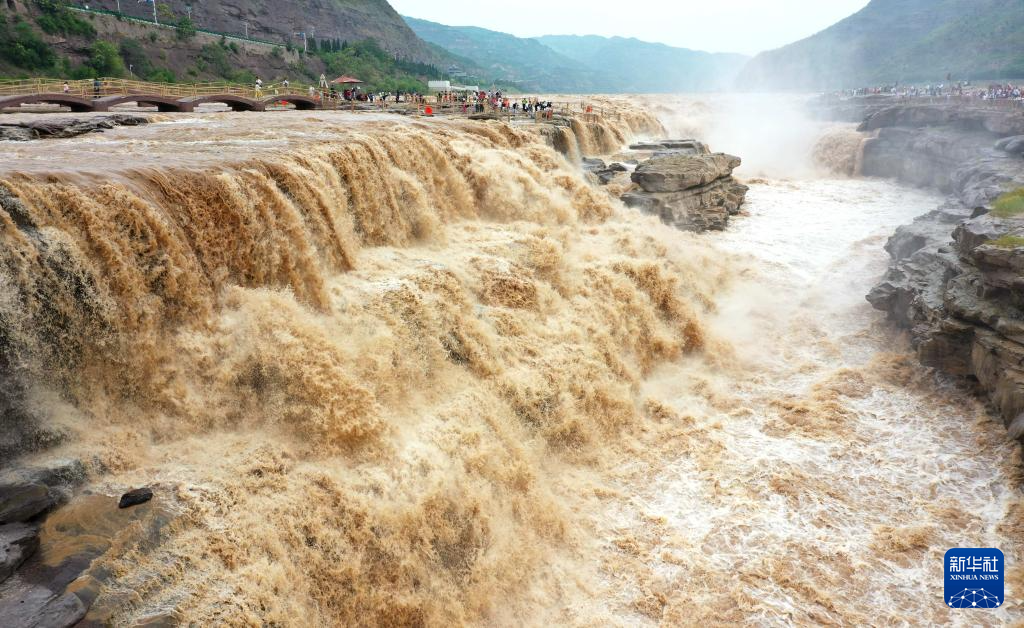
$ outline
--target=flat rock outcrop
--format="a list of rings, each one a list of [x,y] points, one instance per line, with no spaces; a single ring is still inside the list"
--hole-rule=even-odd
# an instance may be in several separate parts
[[[890,106],[876,111],[867,116],[857,129],[863,132],[892,127],[910,128],[941,127],[972,132],[988,132],[1003,136],[1024,135],[1024,115],[1016,111],[995,109],[958,103],[933,105],[909,102]]]
[[[639,151],[649,151],[656,152],[673,151],[688,154],[705,154],[709,152],[706,146],[697,140],[689,139],[682,140],[662,140],[654,142],[642,142],[630,145],[630,150]]]
[[[57,501],[46,484],[32,482],[0,485],[0,524],[16,523],[28,521],[47,512],[55,506]]]
[[[138,126],[149,122],[148,117],[126,114],[115,114],[109,116],[82,118],[43,119],[14,124],[0,124],[0,141],[29,141],[41,139],[61,139],[99,132],[121,126]]]
[[[660,217],[666,223],[683,230],[699,232],[724,229],[730,216],[737,214],[744,201],[748,188],[733,179],[731,172],[741,164],[740,158],[722,153],[710,153],[704,145],[691,140],[684,142],[672,142],[680,148],[670,149],[667,142],[656,145],[666,147],[666,152],[658,154],[638,166],[630,178],[640,188],[626,193],[622,198],[626,205]]]
[[[1020,113],[970,110],[956,112],[925,106],[918,113],[904,108],[867,118],[879,134],[865,145],[864,172],[938,189],[952,195],[948,203],[896,231],[886,246],[893,260],[885,278],[866,296],[873,306],[888,313],[895,322],[909,329],[921,363],[975,381],[996,406],[1012,436],[1024,440],[1024,216],[1000,217],[990,210],[994,200],[1007,191],[1024,186],[1024,162],[1015,151],[1024,118]]]

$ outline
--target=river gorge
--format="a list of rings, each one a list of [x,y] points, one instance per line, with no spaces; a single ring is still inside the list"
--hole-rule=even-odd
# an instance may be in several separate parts
[[[646,110],[627,97],[600,100],[608,115],[548,127],[366,113],[300,112],[152,115],[149,123],[66,139],[0,143],[0,352],[5,486],[43,486],[53,501],[39,518],[38,548],[0,587],[0,614],[30,624],[40,612],[84,614],[84,625],[696,625],[1003,624],[1024,621],[1024,532],[1020,448],[997,411],[957,376],[921,364],[914,338],[864,299],[887,273],[886,242],[897,228],[943,204],[945,190],[859,175],[872,138],[849,123],[813,121],[800,98],[707,97],[670,98]],[[585,156],[623,163],[644,160],[628,144],[689,137],[744,160],[731,176],[749,188],[740,212],[707,233],[690,233],[620,202],[631,171],[603,186],[580,165]],[[982,617],[959,614],[942,603],[943,555],[951,547],[998,547],[1006,554],[1008,591],[1003,607]],[[139,486],[153,489],[152,502],[118,511],[117,496]]]

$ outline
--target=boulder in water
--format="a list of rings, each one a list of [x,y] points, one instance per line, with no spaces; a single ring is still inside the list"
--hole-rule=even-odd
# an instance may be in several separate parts
[[[629,168],[621,163],[615,162],[599,170],[593,171],[602,185],[607,185],[621,175],[625,178],[624,173],[629,172]]]
[[[149,501],[153,498],[153,491],[149,488],[135,489],[124,494],[120,499],[118,507],[121,509],[129,508],[135,506],[140,505]]]
[[[645,191],[654,193],[677,192],[708,184],[718,179],[729,176],[741,163],[740,158],[722,153],[700,155],[670,154],[654,157],[638,167],[631,178]]]
[[[622,198],[626,205],[660,217],[662,221],[683,230],[699,232],[724,229],[730,216],[738,213],[744,201],[748,188],[732,179],[732,171],[742,163],[738,157],[721,153],[688,154],[683,152],[671,152],[664,155],[657,155],[637,167],[631,178],[641,189],[626,193]]]
[[[995,145],[996,149],[1015,155],[1019,155],[1024,156],[1024,135],[1019,135],[1001,139]]]

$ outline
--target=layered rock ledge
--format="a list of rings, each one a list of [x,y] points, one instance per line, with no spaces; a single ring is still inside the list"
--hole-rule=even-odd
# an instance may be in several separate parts
[[[0,124],[0,141],[29,141],[43,139],[58,139],[69,138],[92,133],[101,132],[121,126],[138,126],[149,122],[148,117],[126,114],[115,114],[109,116],[82,118],[43,119],[20,123],[10,124]]]
[[[868,301],[910,332],[921,363],[976,382],[992,401],[1013,437],[1024,440],[1024,218],[992,211],[993,202],[1003,193],[1024,186],[1024,160],[1017,151],[1017,138],[1024,133],[1024,117],[1021,113],[932,106],[902,106],[870,115],[860,129],[878,133],[864,145],[863,174],[894,177],[910,184],[932,187],[952,195],[945,205],[898,229],[886,246],[893,260],[884,280],[868,294]]]
[[[699,232],[724,229],[730,217],[740,211],[748,188],[734,179],[731,174],[742,163],[739,157],[721,153],[712,153],[702,144],[693,140],[678,140],[638,146],[637,149],[657,151],[653,157],[638,166],[631,176],[631,180],[638,188],[623,195],[622,200],[629,206],[660,217],[662,221],[683,230]]]

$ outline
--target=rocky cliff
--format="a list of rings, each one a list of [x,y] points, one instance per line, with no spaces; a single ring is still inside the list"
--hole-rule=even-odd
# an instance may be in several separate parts
[[[875,133],[864,145],[863,174],[894,177],[911,184],[936,188],[951,195],[949,202],[898,230],[885,246],[893,260],[885,279],[868,294],[868,301],[910,331],[921,362],[976,382],[990,397],[1014,438],[1024,437],[1024,214],[994,208],[997,199],[1008,191],[1024,187],[1024,161],[1018,151],[1024,144],[1024,114],[1014,111],[906,105],[886,109],[867,117],[860,130]]]

